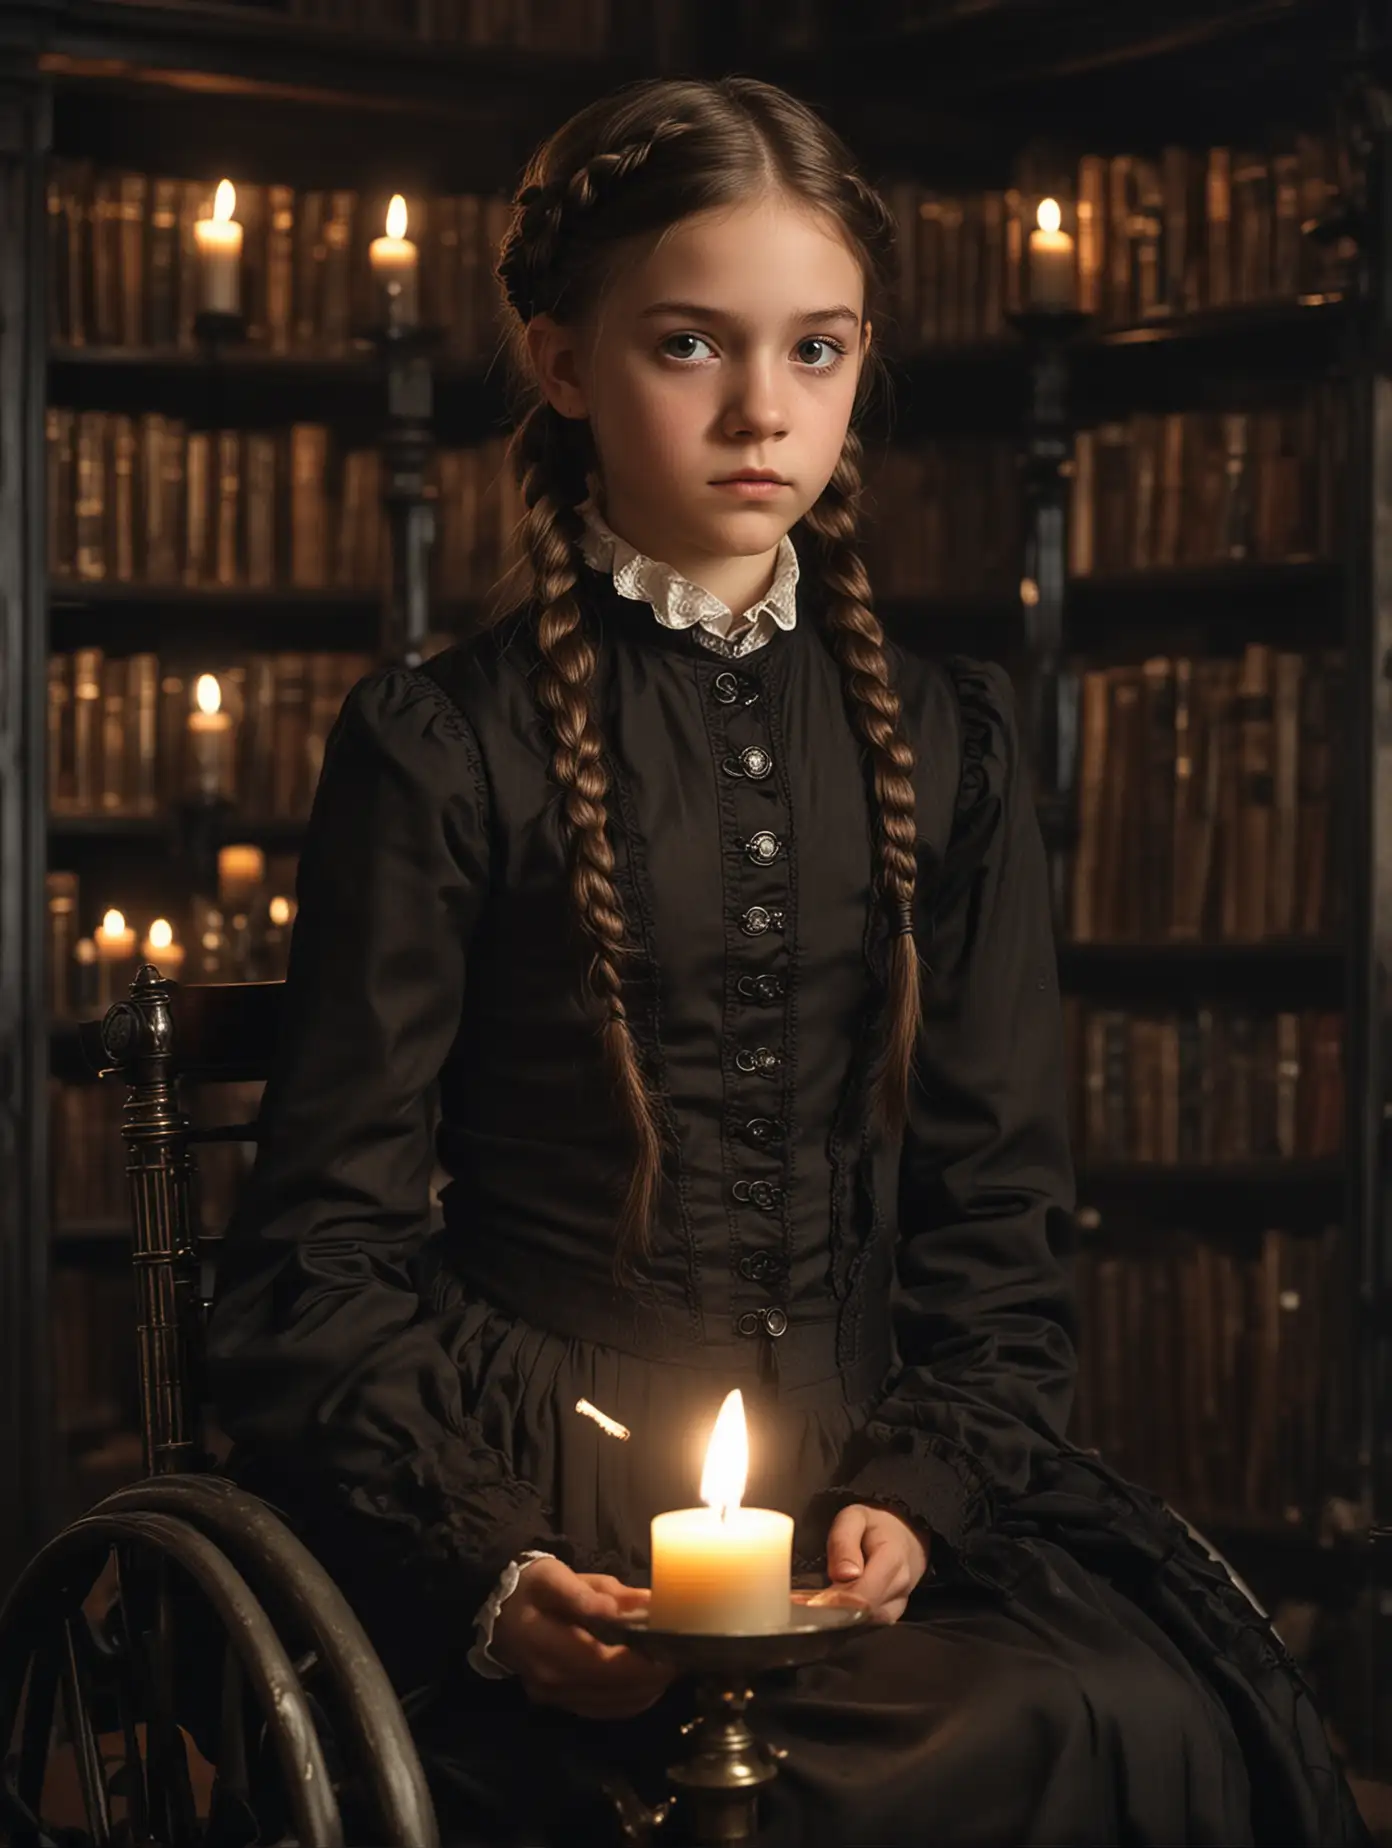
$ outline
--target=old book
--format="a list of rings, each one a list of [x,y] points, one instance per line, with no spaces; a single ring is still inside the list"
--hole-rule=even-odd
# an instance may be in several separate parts
[[[1265,154],[1244,149],[1234,153],[1231,172],[1233,299],[1238,302],[1257,302],[1271,294],[1271,241],[1274,215],[1270,193],[1270,170]]]
[[[1235,821],[1236,833],[1228,861],[1232,879],[1231,905],[1224,910],[1232,929],[1225,933],[1247,941],[1265,937],[1271,870],[1273,818],[1274,721],[1273,698],[1273,650],[1264,644],[1251,644],[1243,652],[1234,711],[1238,772]]]
[[[319,590],[328,587],[328,503],[327,499],[328,431],[322,424],[296,424],[290,430],[290,583],[298,588]]]
[[[1106,162],[1101,156],[1083,155],[1078,163],[1077,216],[1077,263],[1079,307],[1084,313],[1095,314],[1101,310],[1106,216]]]
[[[1075,856],[1072,912],[1074,938],[1079,942],[1095,941],[1104,935],[1098,907],[1103,815],[1108,766],[1111,697],[1107,671],[1095,669],[1084,672],[1081,682],[1081,746],[1077,804],[1077,847]]]
[[[78,879],[75,873],[60,870],[48,872],[45,877],[46,905],[46,1002],[49,1013],[55,1019],[69,1018],[72,1011],[72,988],[70,976],[78,930],[77,910],[78,898]]]
[[[103,810],[116,813],[124,812],[128,806],[126,747],[128,664],[126,659],[107,657],[101,665],[101,746],[100,805]]]
[[[281,577],[279,525],[282,500],[278,483],[278,448],[276,436],[265,432],[247,432],[244,439],[245,579],[250,589],[270,588]]]
[[[191,587],[205,586],[213,581],[212,514],[213,471],[212,433],[195,429],[188,433],[184,449],[185,489],[184,551],[182,565],[182,582]]]
[[[120,264],[120,183],[116,174],[98,171],[92,182],[89,211],[91,264],[92,268],[91,300],[92,314],[90,330],[94,345],[115,345],[120,343],[122,335]]]
[[[1299,193],[1300,179],[1298,154],[1292,149],[1275,152],[1271,159],[1273,216],[1271,285],[1273,293],[1280,298],[1292,299],[1299,295],[1301,283],[1301,226]]]
[[[73,809],[85,814],[97,813],[101,805],[102,773],[103,660],[101,649],[85,648],[73,652]]]
[[[1250,1269],[1248,1281],[1254,1337],[1252,1343],[1252,1370],[1248,1377],[1248,1403],[1251,1409],[1244,1459],[1244,1513],[1255,1519],[1270,1514],[1276,1501],[1275,1474],[1281,1380],[1280,1375],[1281,1319],[1281,1233],[1270,1230],[1263,1232],[1260,1259]]]
[[[204,181],[183,181],[179,186],[178,227],[178,274],[177,297],[179,307],[177,337],[181,350],[196,349],[195,318],[200,305],[201,289],[200,257],[194,231],[195,223],[211,214],[216,190]]]
[[[93,320],[91,243],[91,191],[93,176],[91,164],[85,161],[64,162],[65,180],[63,198],[66,253],[63,267],[66,286],[65,312],[63,318],[65,339],[74,347],[86,346],[94,341]]]
[[[158,779],[159,661],[154,653],[140,652],[129,657],[127,663],[125,757],[125,776],[127,807],[136,815],[152,815],[158,812],[160,795]]]
[[[1160,1096],[1161,1084],[1158,1021],[1144,1016],[1133,1016],[1129,1022],[1127,1073],[1128,1085],[1128,1135],[1124,1154],[1137,1161],[1151,1163],[1161,1160]]]
[[[244,711],[240,735],[242,758],[240,781],[243,802],[247,813],[255,817],[267,817],[275,813],[274,790],[274,763],[276,716],[276,681],[275,656],[256,652],[248,657]]]
[[[174,346],[177,337],[178,319],[179,184],[175,179],[153,178],[150,185],[148,232],[145,255],[145,309],[144,336],[147,343],[157,347]]]
[[[238,430],[221,430],[216,435],[216,475],[217,489],[213,554],[214,558],[213,579],[220,587],[234,587],[242,579],[241,524],[241,459],[242,437]]]
[[[1160,299],[1165,308],[1175,314],[1187,313],[1198,305],[1195,270],[1195,221],[1202,222],[1201,210],[1195,211],[1193,180],[1195,161],[1188,148],[1171,145],[1162,150],[1160,162],[1161,207],[1163,219],[1163,261],[1160,279]]]
[[[295,251],[295,194],[291,187],[272,185],[267,190],[266,254],[265,259],[266,324],[269,347],[273,353],[286,353],[291,349],[294,311]]]
[[[1099,935],[1110,940],[1135,940],[1144,928],[1139,897],[1141,860],[1139,831],[1134,821],[1144,795],[1145,734],[1142,719],[1140,670],[1124,667],[1109,670],[1110,710],[1108,725],[1108,757],[1101,812],[1101,837],[1096,878]]]
[[[1157,447],[1156,484],[1156,505],[1151,563],[1158,568],[1170,568],[1179,564],[1183,508],[1184,419],[1182,413],[1170,412],[1160,417]]]
[[[266,270],[268,254],[268,188],[264,185],[239,183],[237,189],[237,215],[244,228],[241,280],[241,301],[246,323],[245,337],[248,345],[265,349],[268,344]]]
[[[67,811],[74,807],[73,750],[73,658],[67,654],[51,654],[47,664],[46,716],[47,801],[50,813]]]
[[[1135,319],[1150,319],[1167,308],[1163,285],[1164,241],[1165,230],[1161,176],[1157,162],[1138,158],[1134,164],[1132,181],[1131,242],[1131,300]]]
[[[1346,1103],[1343,1058],[1344,1022],[1340,1012],[1314,1011],[1301,1017],[1301,1089],[1299,1115],[1301,1143],[1297,1153],[1315,1160],[1341,1155],[1345,1141],[1345,1115]]]
[[[1205,1103],[1203,1088],[1205,1047],[1197,1014],[1184,1014],[1174,1022],[1174,1056],[1176,1072],[1175,1152],[1173,1158],[1176,1162],[1196,1162],[1202,1158]]]
[[[1069,486],[1067,542],[1069,575],[1084,578],[1093,572],[1095,560],[1095,450],[1094,433],[1086,428],[1075,432]]]
[[[981,265],[979,334],[984,341],[993,341],[1003,336],[1007,329],[1006,245],[1005,206],[1004,195],[998,191],[987,191],[981,198],[982,261]]]
[[[980,194],[971,193],[961,200],[962,222],[958,283],[959,293],[958,328],[963,342],[977,342],[982,338],[981,292],[983,261],[983,220]]]
[[[1133,158],[1125,153],[1111,156],[1107,164],[1106,271],[1103,304],[1103,318],[1115,324],[1123,324],[1135,319],[1132,259],[1133,216],[1132,200]]]
[[[352,333],[352,279],[351,268],[357,194],[348,190],[335,190],[326,196],[321,234],[324,251],[321,280],[320,309],[320,343],[325,351],[336,355],[350,351]],[[430,219],[436,218],[436,202],[431,202]]]
[[[326,195],[316,189],[299,192],[296,202],[293,248],[293,299],[292,346],[309,351],[320,343],[323,325],[323,281],[327,258],[327,248],[324,236]]]
[[[1223,496],[1219,522],[1220,539],[1216,557],[1235,561],[1244,559],[1250,555],[1253,529],[1252,473],[1250,463],[1250,442],[1252,419],[1246,412],[1225,413],[1221,418],[1224,446]]]
[[[1132,432],[1126,423],[1108,421],[1094,430],[1093,455],[1094,507],[1093,524],[1094,570],[1101,575],[1128,570],[1133,553],[1132,532],[1131,453]]]
[[[156,763],[156,784],[159,807],[169,807],[182,800],[186,791],[186,751],[188,718],[192,700],[192,682],[181,672],[162,666],[158,683]]]
[[[149,181],[143,173],[124,173],[119,177],[117,199],[119,249],[119,339],[124,346],[137,347],[144,343],[145,235]]]
[[[67,261],[68,252],[65,219],[65,189],[69,182],[65,161],[55,160],[50,162],[45,184],[46,227],[46,254],[48,285],[48,338],[51,345],[69,344],[66,317],[68,300]]]
[[[130,583],[136,579],[136,506],[137,438],[133,421],[128,415],[112,413],[108,419],[110,482],[106,551],[110,576],[116,581]]]
[[[1277,651],[1273,663],[1272,809],[1266,934],[1279,937],[1295,934],[1297,901],[1296,870],[1299,818],[1299,757],[1301,686],[1305,660],[1297,652]]]
[[[1300,1114],[1303,1025],[1301,1016],[1293,1012],[1281,1012],[1275,1017],[1276,1061],[1274,1096],[1274,1152],[1282,1158],[1292,1159],[1300,1153]]]
[[[1139,414],[1131,420],[1129,450],[1131,483],[1128,568],[1139,570],[1151,569],[1155,562],[1161,434],[1160,418],[1147,414]]]
[[[300,817],[307,807],[308,682],[306,657],[300,654],[284,653],[275,657],[275,705],[273,725],[271,778],[272,817],[285,819]]]
[[[101,580],[106,576],[105,519],[105,469],[106,413],[83,410],[76,418],[75,568],[77,577],[84,580]]]
[[[1142,666],[1142,767],[1140,784],[1143,802],[1139,828],[1138,881],[1138,934],[1153,935],[1166,928],[1174,913],[1173,862],[1177,778],[1176,687],[1174,664],[1169,658],[1153,657]]]
[[[1294,928],[1299,935],[1318,936],[1329,927],[1327,898],[1331,887],[1330,814],[1334,782],[1332,774],[1332,738],[1333,712],[1329,665],[1318,655],[1304,662],[1299,699],[1299,731],[1297,745],[1297,832],[1296,839]]]
[[[1232,204],[1232,151],[1224,146],[1209,149],[1206,194],[1206,273],[1205,306],[1214,309],[1229,306],[1233,300],[1231,230]]]
[[[138,431],[141,511],[143,531],[138,576],[151,585],[171,585],[179,580],[184,512],[183,427],[155,413],[148,413],[141,419]]]

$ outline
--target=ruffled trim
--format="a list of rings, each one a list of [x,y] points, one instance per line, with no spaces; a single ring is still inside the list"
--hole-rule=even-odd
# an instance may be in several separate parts
[[[945,664],[958,700],[962,730],[959,778],[954,808],[955,816],[960,820],[968,817],[990,794],[989,758],[1001,756],[995,742],[1005,731],[1004,715],[994,696],[990,675],[981,664],[960,656],[949,656]]]

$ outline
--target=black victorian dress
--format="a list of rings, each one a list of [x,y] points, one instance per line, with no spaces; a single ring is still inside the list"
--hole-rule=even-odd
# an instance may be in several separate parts
[[[266,1137],[225,1251],[210,1340],[213,1389],[241,1477],[286,1510],[353,1599],[408,1704],[446,1822],[463,1840],[536,1841],[565,1828],[555,1763],[620,1763],[640,1789],[658,1791],[686,1705],[679,1686],[639,1721],[604,1725],[530,1706],[516,1681],[485,1681],[465,1665],[475,1613],[510,1558],[531,1546],[644,1583],[651,1514],[695,1502],[704,1442],[725,1392],[744,1389],[753,1449],[746,1502],[795,1514],[801,1560],[815,1565],[838,1506],[876,1501],[932,1526],[932,1567],[903,1617],[763,1690],[760,1729],[789,1753],[769,1802],[770,1842],[836,1844],[1346,1843],[1366,1840],[1300,1674],[1267,1626],[1157,1501],[1067,1442],[1075,1325],[1067,1274],[1072,1203],[1056,982],[1041,848],[1004,675],[963,661],[893,660],[917,767],[918,943],[929,971],[916,1085],[902,1147],[877,1133],[867,1100],[883,1051],[885,930],[872,894],[875,853],[867,772],[805,574],[798,627],[740,662],[721,660],[586,569],[581,584],[612,781],[609,826],[630,937],[624,991],[667,1141],[653,1252],[634,1293],[611,1285],[612,1228],[631,1146],[603,1068],[594,1012],[582,997],[547,732],[533,696],[534,652],[524,623],[357,685],[331,737],[302,860],[283,1043],[263,1108]],[[434,1155],[448,1175],[442,1233],[426,1240]],[[631,1430],[621,1443],[573,1410],[581,1395]]]

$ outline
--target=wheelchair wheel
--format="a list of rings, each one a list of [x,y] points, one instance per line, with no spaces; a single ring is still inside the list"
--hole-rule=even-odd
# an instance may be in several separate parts
[[[239,1848],[254,1842],[322,1848],[357,1842],[404,1848],[437,1848],[438,1829],[401,1707],[357,1620],[321,1567],[265,1505],[215,1477],[157,1478],[117,1493],[51,1541],[31,1563],[0,1612],[0,1750],[9,1754],[0,1801],[0,1837],[20,1848],[146,1848]],[[45,1789],[58,1748],[68,1757],[83,1817],[50,1828],[43,1817]],[[190,1743],[213,1768],[196,1798]],[[55,1749],[55,1720],[65,1743]]]

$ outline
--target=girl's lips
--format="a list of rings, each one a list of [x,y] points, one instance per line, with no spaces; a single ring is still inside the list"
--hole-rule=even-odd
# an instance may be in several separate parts
[[[779,481],[751,478],[736,478],[713,483],[717,488],[746,498],[757,499],[769,498],[788,489],[789,484]]]

